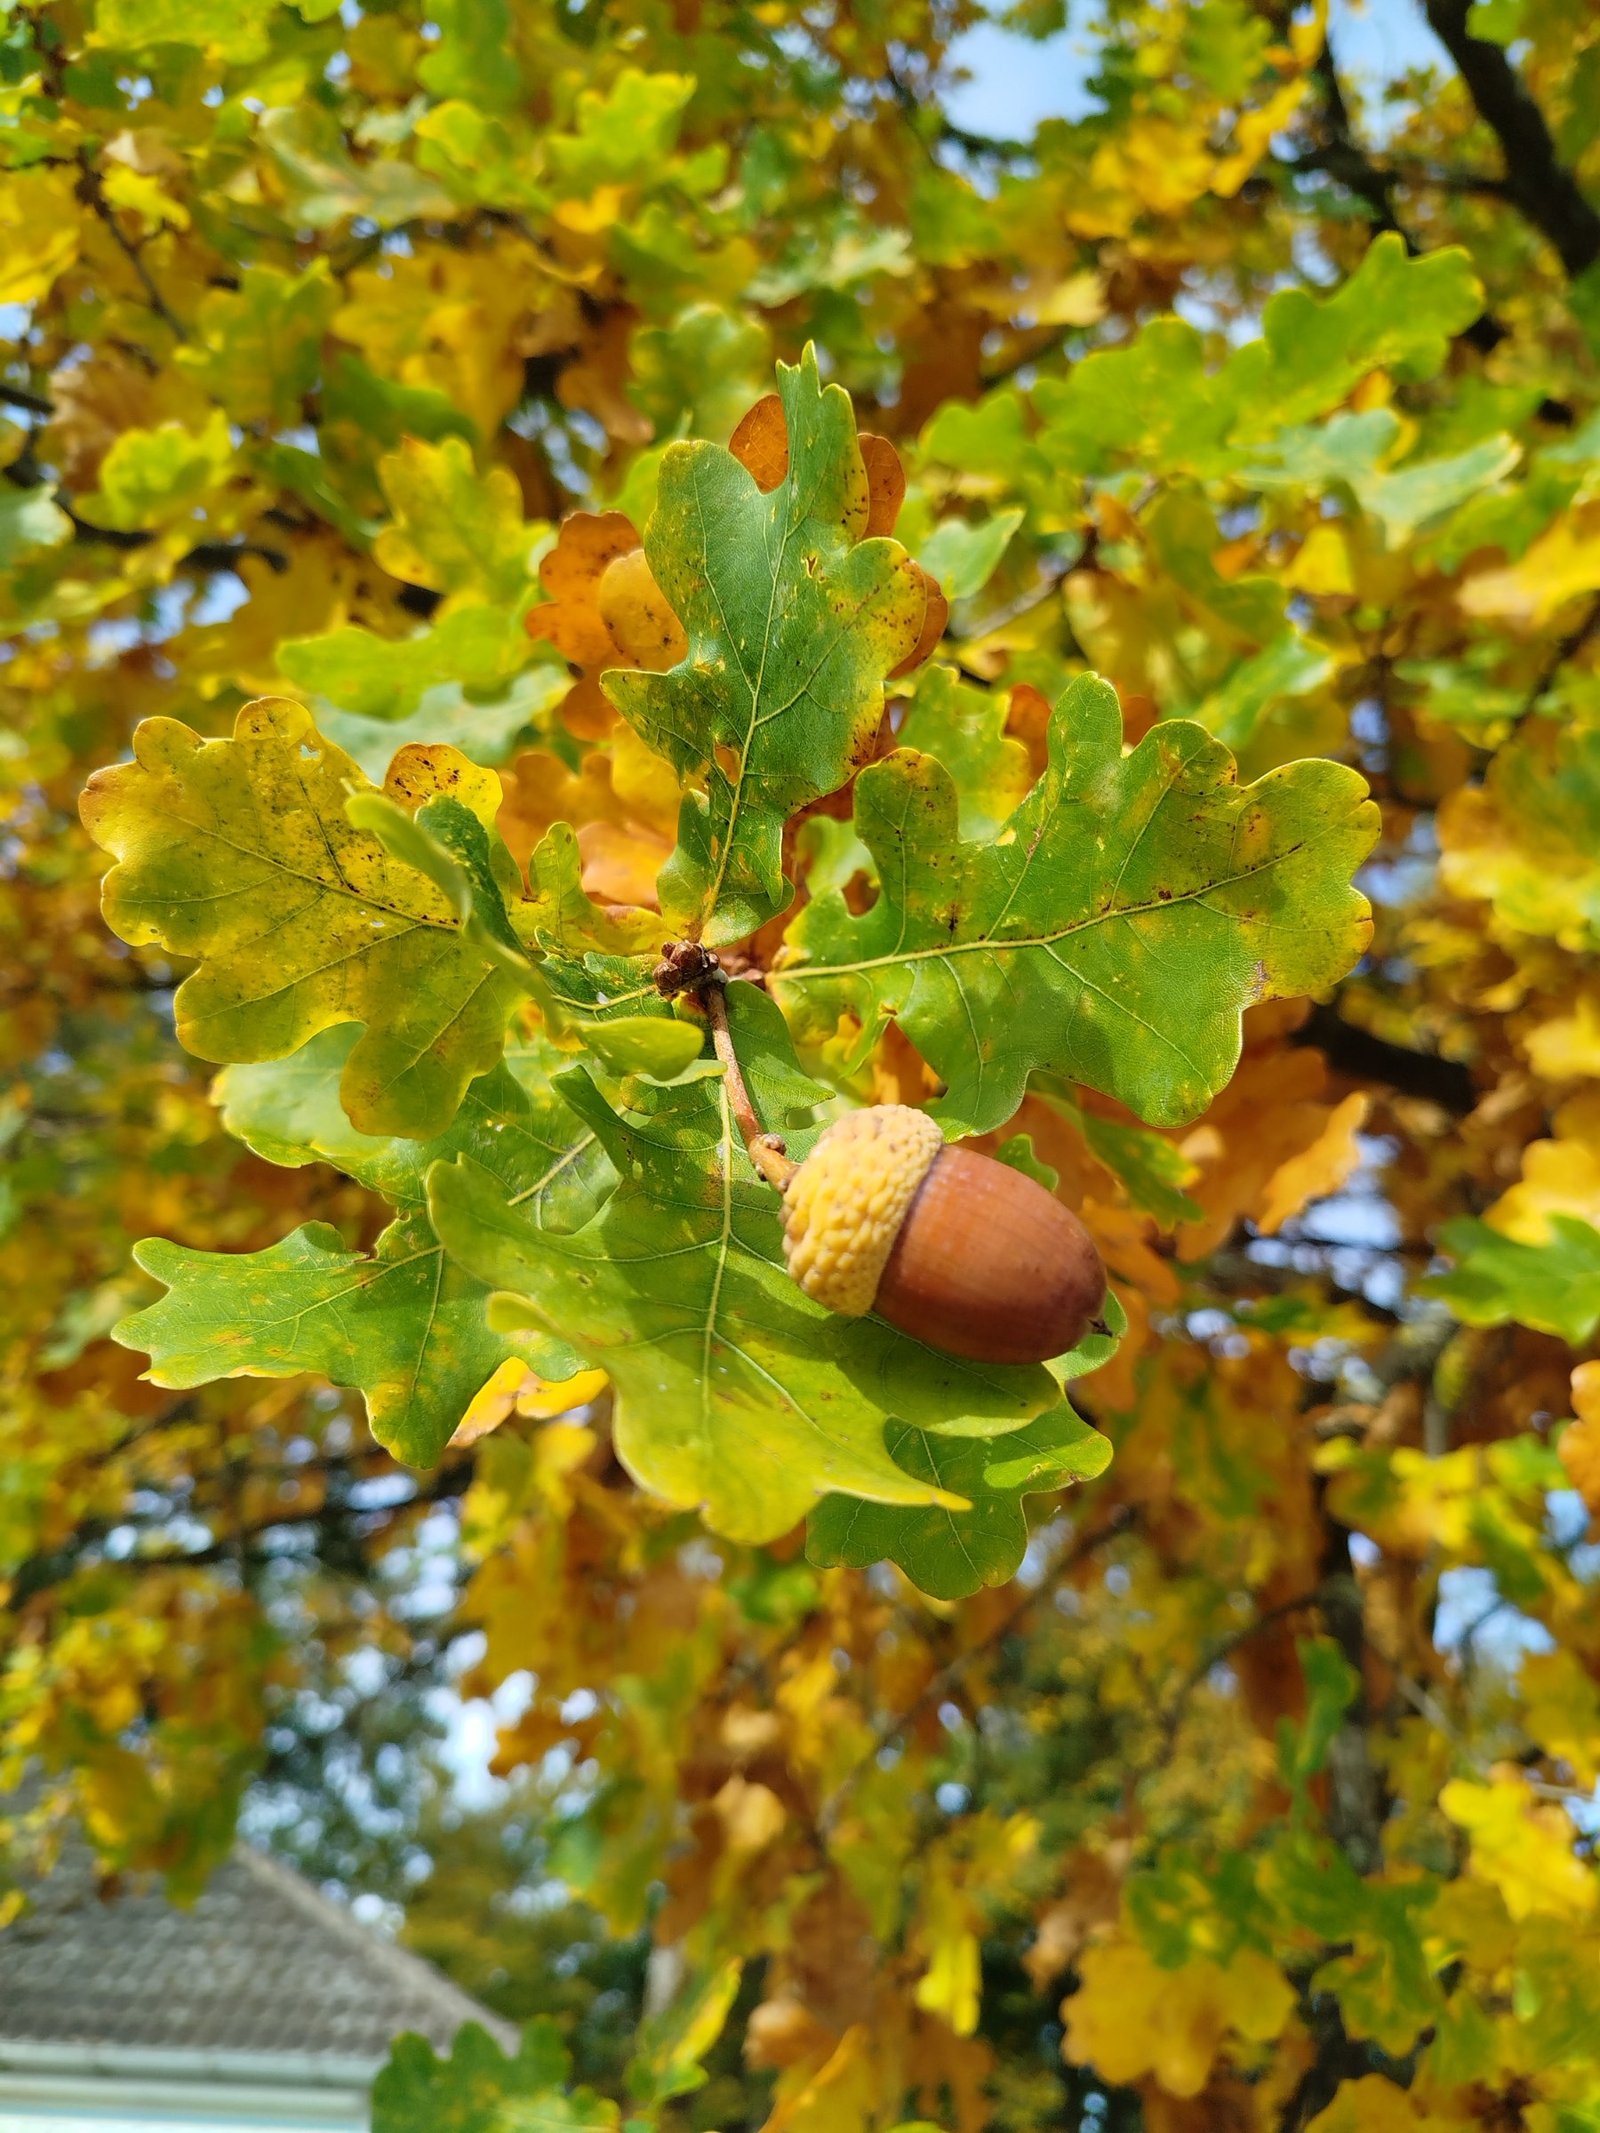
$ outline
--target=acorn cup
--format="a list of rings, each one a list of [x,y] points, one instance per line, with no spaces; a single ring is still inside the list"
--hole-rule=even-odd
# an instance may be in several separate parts
[[[830,1310],[857,1317],[873,1310],[901,1330],[945,1352],[984,1363],[1038,1363],[1076,1347],[1098,1318],[1107,1292],[1104,1267],[1084,1223],[1038,1183],[1002,1162],[945,1142],[936,1123],[925,1113],[896,1104],[850,1113],[830,1127],[784,1185],[785,1252],[790,1273],[804,1291]]]

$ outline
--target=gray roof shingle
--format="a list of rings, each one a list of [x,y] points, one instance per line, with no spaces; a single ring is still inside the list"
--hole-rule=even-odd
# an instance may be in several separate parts
[[[177,1908],[152,1884],[102,1901],[87,1853],[72,1848],[33,1893],[29,1910],[0,1934],[0,2059],[8,2046],[60,2045],[378,2061],[401,2030],[415,2030],[445,2048],[465,2021],[479,2020],[504,2040],[508,2031],[431,1967],[372,1932],[287,1867],[241,1844],[189,1910]]]

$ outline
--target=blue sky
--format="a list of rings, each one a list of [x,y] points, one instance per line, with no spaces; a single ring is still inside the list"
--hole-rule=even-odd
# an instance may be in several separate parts
[[[1025,139],[1041,119],[1052,116],[1081,117],[1094,106],[1083,85],[1092,67],[1091,39],[1084,27],[1070,27],[1042,43],[986,25],[958,40],[952,54],[973,78],[947,102],[953,121],[975,133]],[[1422,63],[1448,63],[1415,0],[1369,0],[1364,7],[1347,0],[1332,0],[1329,33],[1342,71],[1369,97],[1386,82]],[[1078,2],[1071,10],[1072,22],[1082,25],[1092,21],[1092,8]],[[1381,136],[1381,128],[1369,122],[1369,133]]]

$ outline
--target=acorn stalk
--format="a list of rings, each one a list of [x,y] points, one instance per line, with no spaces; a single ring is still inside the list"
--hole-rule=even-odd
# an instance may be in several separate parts
[[[733,1119],[757,1173],[782,1193],[786,1265],[799,1286],[825,1308],[848,1317],[875,1313],[929,1346],[975,1361],[1010,1364],[1038,1363],[1075,1348],[1099,1318],[1106,1294],[1105,1270],[1091,1236],[1077,1216],[1026,1174],[970,1149],[948,1144],[928,1113],[900,1105],[867,1106],[832,1123],[802,1163],[790,1159],[782,1139],[763,1130],[738,1059],[723,995],[726,979],[716,956],[695,942],[669,943],[655,977],[662,994],[693,992],[708,1017]]]

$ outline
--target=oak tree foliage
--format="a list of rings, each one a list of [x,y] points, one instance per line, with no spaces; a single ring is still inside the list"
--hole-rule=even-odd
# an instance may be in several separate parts
[[[1354,73],[1322,5],[1117,0],[1073,19],[1078,113],[983,134],[962,121],[960,67],[996,35],[1030,68],[1062,67],[1065,10],[1047,0],[774,0],[0,0],[0,1147],[0,1832],[21,1869],[80,1823],[105,1867],[196,1890],[246,1818],[333,1875],[411,1892],[410,1937],[526,2024],[516,2053],[469,2029],[446,2059],[403,2039],[375,2093],[379,2129],[1022,2133],[1048,2123],[1259,2133],[1600,2129],[1600,1649],[1593,1606],[1600,1428],[1600,24],[1579,0],[1427,0],[1431,40],[1387,91]],[[1030,1368],[962,1362],[800,1292],[701,1002],[656,982],[668,941],[720,954],[730,1037],[759,1120],[798,1157],[848,1108],[908,1102],[1078,1208],[1111,1271],[1106,1313],[1074,1352]],[[442,1680],[495,1701],[512,1825],[440,1810],[426,1714]],[[593,1938],[553,1962],[541,1919]]]

